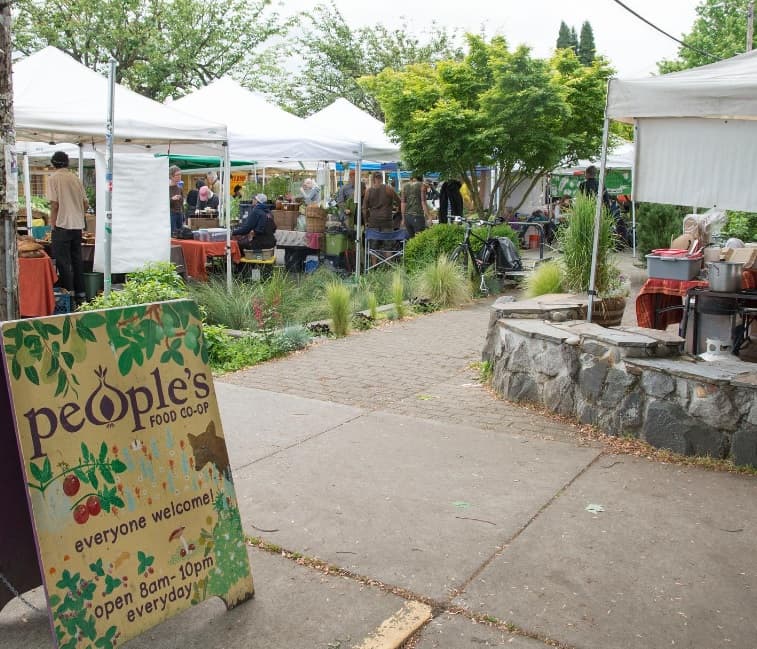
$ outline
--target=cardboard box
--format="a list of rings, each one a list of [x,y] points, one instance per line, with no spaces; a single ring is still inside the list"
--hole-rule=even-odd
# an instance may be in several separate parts
[[[200,229],[215,228],[219,227],[219,218],[210,218],[190,217],[188,220],[188,224],[191,230],[195,230]]]
[[[726,260],[735,263],[743,263],[744,265],[743,269],[753,269],[757,260],[757,248],[749,247],[744,248],[726,249]]]

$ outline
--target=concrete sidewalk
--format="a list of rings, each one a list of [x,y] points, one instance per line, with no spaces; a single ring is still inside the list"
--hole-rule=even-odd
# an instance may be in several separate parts
[[[434,615],[404,646],[416,649],[464,649],[504,645],[522,649],[556,646],[589,649],[757,647],[757,580],[756,555],[757,479],[656,463],[635,457],[604,455],[600,446],[584,443],[573,426],[496,399],[478,383],[470,363],[479,360],[488,321],[488,303],[483,301],[464,309],[437,313],[318,344],[306,352],[217,379],[216,386],[246,533],[263,541],[269,549],[249,548],[257,596],[229,613],[219,601],[205,602],[123,646],[133,648],[337,649],[398,646],[384,626],[381,639],[368,640],[388,618],[400,630],[407,601],[425,602]],[[0,649],[51,646],[46,617],[15,600],[0,613]],[[44,605],[40,592],[31,593],[32,601]]]

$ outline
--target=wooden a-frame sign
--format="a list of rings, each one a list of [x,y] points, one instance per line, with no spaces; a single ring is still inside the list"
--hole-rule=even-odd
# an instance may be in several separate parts
[[[194,302],[182,300],[1,323],[0,327],[3,367],[0,389],[0,416],[15,425],[0,432],[0,477],[4,495],[0,507],[5,529],[0,538],[0,572],[19,593],[44,584],[55,647],[97,646],[105,649],[122,643],[183,610],[210,597],[219,596],[231,607],[253,596],[253,582],[198,310]],[[15,596],[7,586],[0,583],[0,608]]]

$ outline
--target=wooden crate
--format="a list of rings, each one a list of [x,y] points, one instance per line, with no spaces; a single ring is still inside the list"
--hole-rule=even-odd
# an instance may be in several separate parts
[[[295,211],[283,210],[273,210],[272,213],[274,221],[278,229],[285,230],[294,230],[296,226],[297,217],[299,213]]]
[[[306,207],[306,232],[313,233],[323,233],[325,230],[325,226],[327,215],[326,210],[315,205],[311,205]]]
[[[219,227],[219,218],[210,218],[190,217],[188,220],[188,224],[191,230],[195,230],[200,229],[215,228]]]

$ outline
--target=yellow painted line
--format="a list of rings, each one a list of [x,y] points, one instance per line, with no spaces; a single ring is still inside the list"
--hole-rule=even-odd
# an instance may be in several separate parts
[[[407,601],[399,611],[386,620],[368,637],[360,645],[353,645],[353,649],[396,649],[411,635],[432,617],[432,610],[430,606],[416,601]]]

